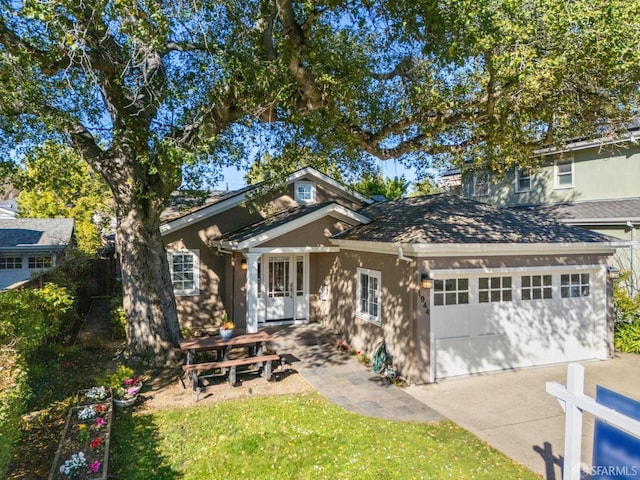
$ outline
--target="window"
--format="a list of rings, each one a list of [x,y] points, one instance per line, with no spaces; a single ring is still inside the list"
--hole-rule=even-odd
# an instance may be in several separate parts
[[[50,268],[52,264],[52,260],[51,256],[40,256],[36,257],[28,257],[28,269],[39,269]]]
[[[485,303],[507,301],[512,301],[512,277],[507,276],[505,277],[483,277],[479,278],[479,303]]]
[[[304,204],[309,204],[315,202],[315,185],[313,182],[305,181],[295,182],[295,199],[297,203]]]
[[[473,196],[487,196],[489,193],[489,178],[488,174],[484,173],[479,173],[474,175],[473,182]]]
[[[561,274],[561,297],[566,298],[585,297],[590,295],[590,276],[587,272],[581,274],[577,273],[575,274]]]
[[[0,257],[0,270],[5,270],[22,269],[22,257]]]
[[[523,192],[527,192],[531,190],[531,174],[527,172],[522,171],[520,168],[516,168],[516,192],[519,193]]]
[[[199,260],[198,251],[174,251],[169,252],[171,277],[175,295],[195,295],[199,294]]]
[[[570,159],[555,160],[555,188],[573,188],[573,158],[568,158]]]
[[[521,299],[525,300],[552,299],[552,275],[533,275],[531,276],[521,276]]]
[[[296,256],[296,296],[304,296],[304,260],[302,256]]]
[[[461,278],[459,279],[454,279],[434,280],[434,284],[433,288],[434,292],[434,305],[439,306],[446,305],[469,304],[469,280],[466,278]]]
[[[380,292],[381,290],[381,272],[358,268],[357,273],[358,277],[357,294],[357,312],[358,316],[366,320],[379,325],[381,324]]]

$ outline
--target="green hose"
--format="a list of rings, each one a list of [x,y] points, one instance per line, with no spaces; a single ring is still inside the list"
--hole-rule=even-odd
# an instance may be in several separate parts
[[[385,342],[383,340],[374,353],[372,359],[372,370],[375,374],[379,374],[383,372],[387,364],[387,354]]]

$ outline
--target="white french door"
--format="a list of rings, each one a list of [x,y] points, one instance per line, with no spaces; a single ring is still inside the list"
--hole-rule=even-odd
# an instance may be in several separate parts
[[[259,280],[260,300],[258,304],[262,306],[265,321],[291,321],[308,318],[308,298],[307,257],[301,254],[270,254],[264,256],[259,273]]]

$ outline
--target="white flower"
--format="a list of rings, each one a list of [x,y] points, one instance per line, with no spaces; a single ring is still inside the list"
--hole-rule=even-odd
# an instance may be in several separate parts
[[[93,407],[94,406],[88,406],[84,408],[79,412],[78,413],[78,419],[81,420],[86,420],[95,417],[96,413]]]
[[[97,401],[105,399],[108,395],[106,390],[105,387],[101,386],[102,387],[93,387],[87,391],[86,396],[87,399],[93,401]]]
[[[79,453],[72,454],[71,458],[67,459],[60,467],[59,472],[64,475],[69,476],[76,474],[82,471],[87,465],[85,456],[83,452],[77,452]]]

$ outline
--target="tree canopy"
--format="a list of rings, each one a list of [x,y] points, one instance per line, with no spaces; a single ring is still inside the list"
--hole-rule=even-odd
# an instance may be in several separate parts
[[[180,336],[168,265],[159,229],[159,214],[171,192],[185,182],[242,159],[248,163],[267,154],[293,159],[302,148],[337,164],[357,168],[372,155],[381,159],[398,158],[420,170],[440,161],[456,161],[500,171],[515,163],[533,162],[531,152],[542,144],[560,144],[569,139],[621,130],[636,111],[640,73],[640,3],[623,0],[449,0],[400,0],[389,2],[262,0],[122,1],[28,0],[0,2],[0,141],[7,158],[13,158],[49,139],[69,144],[106,182],[114,195],[123,273],[128,351],[145,358],[167,358]]]

